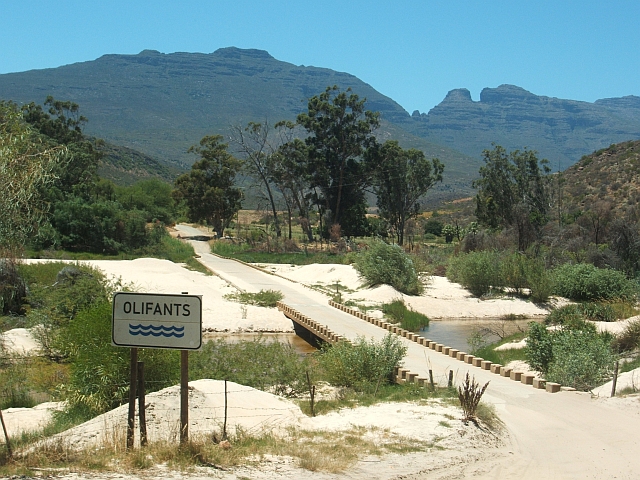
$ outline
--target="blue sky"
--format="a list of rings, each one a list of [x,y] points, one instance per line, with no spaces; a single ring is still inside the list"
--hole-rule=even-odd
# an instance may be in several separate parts
[[[421,1],[282,1],[216,0],[140,1],[0,0],[2,16],[0,35],[0,73],[46,68],[93,59],[108,53],[135,54],[146,48],[168,53],[179,51],[208,53],[227,46],[267,50],[274,58],[299,65],[312,65],[351,73],[398,102],[411,113],[415,108],[424,113],[440,102],[451,88],[468,88],[476,101],[482,88],[508,83],[517,85],[539,95],[588,101],[627,95],[640,95],[640,1],[599,0]]]

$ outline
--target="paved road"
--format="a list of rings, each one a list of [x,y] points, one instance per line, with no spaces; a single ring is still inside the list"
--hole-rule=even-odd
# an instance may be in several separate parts
[[[490,458],[480,463],[486,468],[481,478],[532,479],[597,478],[640,479],[640,408],[633,410],[614,407],[610,403],[594,400],[587,393],[565,392],[550,394],[457,361],[402,338],[408,347],[408,352],[404,365],[412,372],[427,377],[431,367],[441,383],[446,381],[446,373],[452,368],[456,373],[456,379],[460,382],[468,370],[480,383],[491,382],[484,399],[496,406],[496,410],[510,433],[513,451],[509,458]],[[206,242],[191,241],[202,263],[233,285],[248,292],[256,292],[263,288],[283,291],[285,303],[346,338],[353,339],[359,336],[380,339],[388,332],[329,306],[327,297],[301,285],[232,260],[224,259],[211,254]],[[197,235],[196,230],[183,226],[177,226],[184,235]],[[465,478],[478,475],[462,471],[460,478]],[[422,478],[418,475],[410,478]]]

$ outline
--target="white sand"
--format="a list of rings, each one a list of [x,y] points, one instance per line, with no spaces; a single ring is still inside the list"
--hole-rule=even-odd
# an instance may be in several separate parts
[[[239,427],[257,433],[263,428],[280,432],[291,426],[314,430],[341,430],[358,427],[374,438],[409,438],[446,448],[425,453],[364,458],[348,472],[347,478],[501,478],[500,471],[511,471],[510,454],[517,444],[508,450],[493,448],[501,445],[502,439],[471,426],[462,426],[458,408],[437,403],[429,405],[388,404],[344,410],[315,418],[304,417],[296,405],[286,400],[231,383],[238,392],[232,408],[230,399],[230,430]],[[353,292],[343,292],[346,298],[374,306],[395,298],[403,298],[408,305],[432,318],[489,318],[512,313],[532,317],[548,313],[528,302],[509,298],[479,300],[457,285],[435,276],[421,297],[403,296],[387,285],[364,290],[353,267],[341,265],[313,265],[302,267],[268,265],[273,272],[313,286],[323,286],[327,289],[336,282]],[[185,291],[204,296],[204,327],[220,331],[277,331],[291,328],[291,323],[274,310],[247,307],[245,316],[240,305],[224,300],[222,295],[236,290],[217,277],[207,277],[162,260],[141,259],[132,261],[90,261],[108,274],[136,284],[140,290],[173,293]],[[346,476],[300,470],[289,457],[271,457],[263,459],[259,465],[238,467],[229,472],[196,469],[191,478],[209,478],[213,474],[223,479],[253,478],[264,480],[274,478],[296,479],[313,477],[317,479],[342,478]],[[190,427],[192,434],[209,435],[221,427],[221,382],[203,380],[191,383]],[[100,441],[123,441],[126,411],[125,406],[65,433],[66,443],[78,447],[87,446]],[[150,438],[176,438],[178,430],[178,388],[173,387],[147,396]],[[638,399],[604,399],[600,400],[613,408],[628,408],[631,415],[637,415],[640,411]],[[181,478],[181,474],[168,472],[159,466],[145,478]],[[635,385],[637,377],[631,374],[629,380],[621,376],[618,389],[628,384]],[[112,474],[96,474],[92,478],[113,478]],[[119,478],[140,478],[135,475],[118,475]],[[609,328],[617,324],[603,326]]]
[[[15,355],[38,355],[40,348],[40,346],[29,329],[21,328],[16,328],[0,334],[0,341],[2,342],[8,353]]]
[[[146,258],[131,260],[98,260],[80,262],[97,267],[113,280],[120,279],[124,285],[130,286],[133,291],[172,294],[187,292],[193,295],[203,295],[203,330],[214,332],[293,332],[292,322],[276,309],[242,305],[224,298],[224,295],[239,293],[236,289],[217,276],[208,276],[201,273],[189,270],[178,264],[165,260]],[[35,262],[41,260],[27,260],[27,262]]]
[[[405,295],[386,285],[377,286],[372,288],[363,288],[361,279],[355,269],[349,265],[317,264],[298,266],[268,264],[262,266],[268,271],[310,286],[321,286],[335,294],[335,283],[339,282],[341,286],[353,292],[343,291],[343,298],[372,307],[398,299],[403,299],[408,306],[415,310],[425,314],[431,319],[452,318],[489,318],[512,314],[532,317],[548,315],[548,311],[522,299],[510,297],[502,297],[483,300],[475,297],[465,289],[443,277],[429,276],[424,294],[417,296]]]

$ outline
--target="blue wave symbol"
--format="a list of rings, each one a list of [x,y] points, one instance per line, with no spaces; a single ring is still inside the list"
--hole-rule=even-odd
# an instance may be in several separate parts
[[[150,335],[156,337],[160,336],[182,338],[184,335],[184,326],[180,327],[175,326],[155,325],[150,325],[144,326],[141,324],[135,325],[129,324],[129,334],[134,336],[141,335],[146,337]]]

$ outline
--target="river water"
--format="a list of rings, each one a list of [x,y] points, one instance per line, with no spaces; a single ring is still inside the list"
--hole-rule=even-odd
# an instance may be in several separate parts
[[[484,318],[480,319],[459,319],[431,320],[429,325],[416,334],[450,347],[470,353],[471,348],[468,343],[468,339],[477,331],[482,328],[496,330],[504,330],[509,333],[514,333],[520,328],[524,330],[531,319],[506,320],[499,318]],[[293,333],[266,334],[249,333],[239,334],[205,333],[202,341],[223,338],[230,342],[236,342],[244,340],[251,341],[261,337],[265,342],[277,341],[290,343],[299,354],[308,354],[317,350],[305,341]],[[487,334],[483,336],[486,343],[492,343],[500,340],[500,336],[493,334]]]

